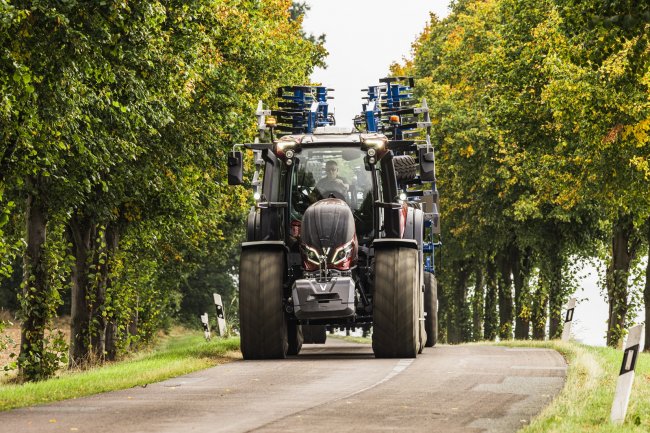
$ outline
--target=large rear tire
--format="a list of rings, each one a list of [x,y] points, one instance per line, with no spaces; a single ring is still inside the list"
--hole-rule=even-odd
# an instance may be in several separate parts
[[[437,296],[437,281],[435,275],[425,271],[424,276],[425,290],[424,294],[425,322],[425,328],[427,336],[426,347],[434,347],[437,341],[438,327]]]
[[[376,358],[415,358],[420,348],[419,323],[419,316],[418,257],[418,250],[408,248],[388,248],[376,249],[375,264],[375,283],[373,301],[373,326],[372,345]]]
[[[325,344],[327,337],[327,331],[325,325],[303,325],[304,344]]]
[[[239,279],[240,293],[239,303],[241,342],[241,349],[244,359],[280,359],[286,357],[288,346],[287,323],[283,308],[283,281],[285,269],[285,257],[283,251],[271,251],[243,250],[241,254]]]

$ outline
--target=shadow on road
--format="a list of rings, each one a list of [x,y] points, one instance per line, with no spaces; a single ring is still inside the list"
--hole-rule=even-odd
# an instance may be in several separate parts
[[[370,345],[356,344],[344,342],[328,343],[324,345],[316,344],[304,344],[301,351],[298,356],[288,357],[287,359],[296,361],[321,359],[332,360],[363,359],[373,359],[374,355]]]

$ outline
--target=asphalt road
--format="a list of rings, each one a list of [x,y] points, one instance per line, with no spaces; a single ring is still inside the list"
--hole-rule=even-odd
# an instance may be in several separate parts
[[[492,346],[440,346],[425,350],[416,360],[374,359],[370,347],[330,339],[325,346],[305,345],[300,356],[280,361],[238,361],[156,384],[69,401],[0,413],[0,432],[30,432],[112,432],[127,433],[150,432],[326,432],[476,432],[514,432],[527,423],[561,390],[565,380],[566,362],[556,351],[541,349],[514,349]]]

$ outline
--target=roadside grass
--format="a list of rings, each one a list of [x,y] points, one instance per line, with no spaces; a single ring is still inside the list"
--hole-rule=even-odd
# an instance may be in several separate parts
[[[506,341],[497,344],[513,347],[533,347],[554,349],[563,355],[569,364],[565,386],[558,396],[527,426],[518,433],[573,433],[577,432],[622,433],[650,433],[650,354],[642,352],[637,361],[635,379],[625,422],[621,425],[611,424],[609,419],[617,380],[623,357],[623,351],[605,347],[596,347],[554,340],[550,341]]]
[[[157,346],[150,351],[139,353],[129,359],[86,370],[70,370],[62,372],[58,377],[40,382],[20,384],[0,384],[0,411],[16,408],[80,397],[110,391],[140,386],[160,381],[241,358],[239,351],[239,338],[217,339],[206,342],[202,335],[184,333],[163,338]]]

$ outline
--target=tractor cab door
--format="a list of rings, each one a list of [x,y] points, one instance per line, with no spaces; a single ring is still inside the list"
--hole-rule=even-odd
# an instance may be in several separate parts
[[[251,209],[248,220],[248,233],[247,237],[249,241],[264,241],[285,240],[285,225],[287,220],[286,216],[288,205],[286,204],[287,194],[285,190],[287,169],[271,150],[263,150],[262,157],[264,164],[261,196],[257,206]]]

